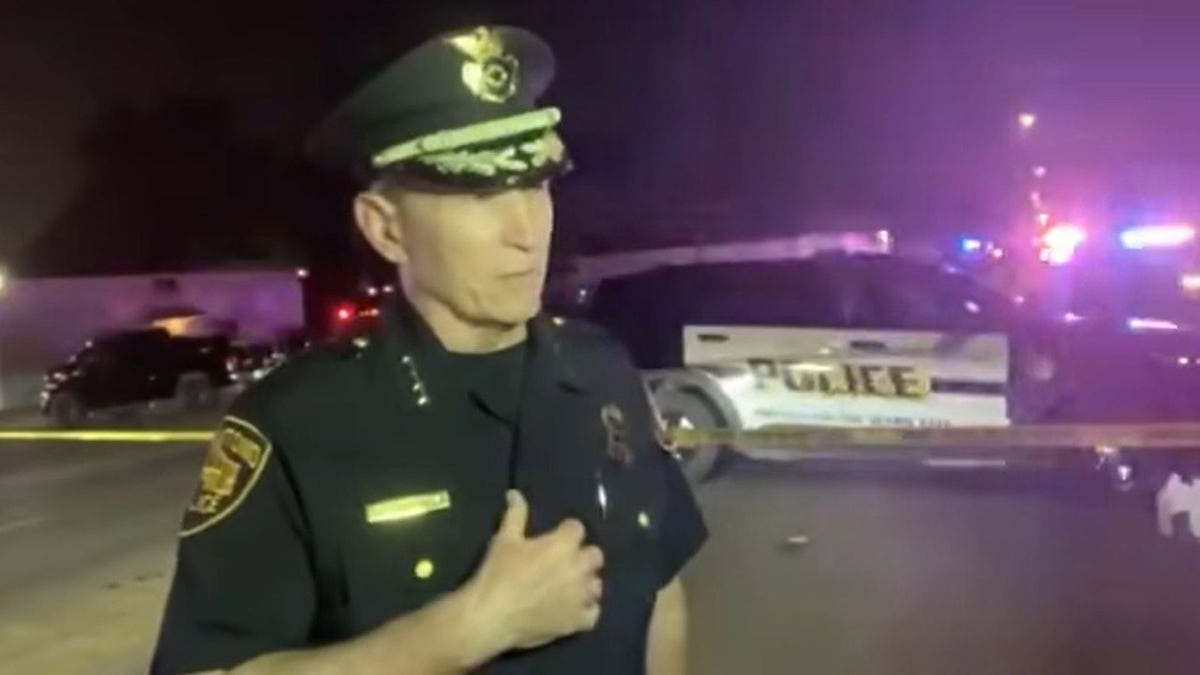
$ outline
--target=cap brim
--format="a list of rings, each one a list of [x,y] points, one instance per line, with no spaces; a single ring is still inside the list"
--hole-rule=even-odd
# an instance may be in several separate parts
[[[446,192],[484,192],[535,186],[562,176],[572,168],[571,160],[558,134],[552,129],[541,129],[522,134],[474,144],[443,152],[423,155],[390,165],[382,172],[398,184],[421,191]]]
[[[410,159],[439,154],[501,139],[519,137],[535,131],[541,131],[555,127],[561,121],[561,112],[556,108],[550,107],[523,114],[492,120],[453,129],[443,130],[391,146],[375,154],[372,158],[372,166],[378,170],[393,164]]]

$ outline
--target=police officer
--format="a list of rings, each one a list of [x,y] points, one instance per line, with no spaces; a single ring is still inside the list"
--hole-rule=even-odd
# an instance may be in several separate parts
[[[548,47],[528,31],[486,26],[437,37],[389,66],[348,100],[314,133],[313,146],[322,156],[355,166],[370,183],[354,200],[355,221],[371,247],[398,267],[403,293],[374,328],[293,359],[240,397],[214,437],[184,519],[174,577],[152,666],[155,673],[627,673],[676,674],[684,672],[685,600],[677,575],[706,539],[706,528],[673,456],[658,439],[656,419],[638,374],[620,346],[592,325],[550,319],[538,313],[551,233],[550,181],[570,164],[556,129],[560,112],[534,104],[551,80],[554,59]]]

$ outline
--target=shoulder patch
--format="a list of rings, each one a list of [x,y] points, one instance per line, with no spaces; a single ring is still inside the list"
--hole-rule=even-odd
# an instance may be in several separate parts
[[[235,511],[254,487],[269,459],[272,447],[266,436],[250,423],[234,417],[225,417],[211,442],[204,460],[195,494],[185,513],[180,536],[188,537],[215,525]]]

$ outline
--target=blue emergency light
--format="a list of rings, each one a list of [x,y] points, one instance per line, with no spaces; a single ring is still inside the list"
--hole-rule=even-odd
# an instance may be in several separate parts
[[[1122,231],[1119,236],[1122,246],[1127,249],[1134,250],[1177,248],[1192,243],[1196,237],[1196,230],[1193,225],[1182,223],[1135,226]]]

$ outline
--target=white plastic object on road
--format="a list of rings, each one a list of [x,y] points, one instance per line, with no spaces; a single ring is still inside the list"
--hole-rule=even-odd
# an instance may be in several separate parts
[[[1173,473],[1159,490],[1156,496],[1156,508],[1159,533],[1168,538],[1175,536],[1174,519],[1180,515],[1187,515],[1192,536],[1200,540],[1200,482],[1189,480],[1185,481],[1178,473]]]
[[[810,542],[810,538],[806,535],[794,535],[786,538],[783,543],[786,548],[801,548],[807,546]]]

